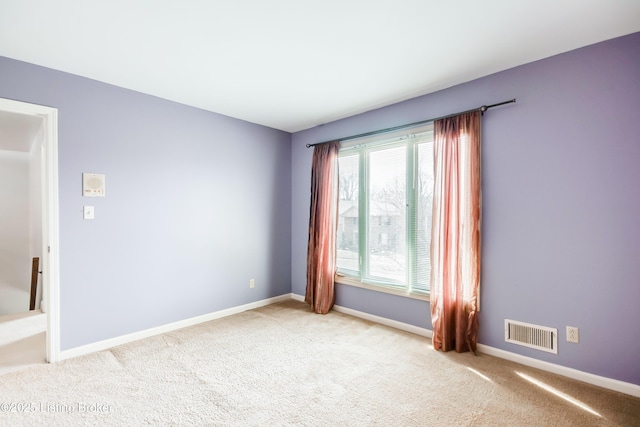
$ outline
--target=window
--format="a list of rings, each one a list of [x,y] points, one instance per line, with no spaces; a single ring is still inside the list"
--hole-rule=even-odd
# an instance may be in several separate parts
[[[431,270],[430,261],[430,243],[433,185],[433,125],[420,127],[342,143],[339,158],[339,220],[337,250],[337,262],[339,275],[370,285],[405,294],[428,295]]]

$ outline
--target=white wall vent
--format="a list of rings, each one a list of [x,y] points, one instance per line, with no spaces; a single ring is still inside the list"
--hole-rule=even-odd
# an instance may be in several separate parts
[[[544,351],[557,354],[557,329],[541,326],[505,319],[505,341],[516,344]]]

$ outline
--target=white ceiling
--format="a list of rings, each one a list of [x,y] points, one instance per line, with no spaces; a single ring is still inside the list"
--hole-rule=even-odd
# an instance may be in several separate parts
[[[293,132],[425,94],[532,61],[640,30],[640,0],[237,0],[0,0],[0,55],[83,76],[286,131]]]

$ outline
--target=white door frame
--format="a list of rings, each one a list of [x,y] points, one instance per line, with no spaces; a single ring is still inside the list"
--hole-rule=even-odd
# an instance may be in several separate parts
[[[54,108],[1,98],[0,99],[0,110],[15,113],[39,117],[42,121],[43,148],[42,177],[42,245],[43,263],[41,264],[43,289],[43,305],[47,318],[46,349],[46,360],[51,363],[60,360],[59,301],[59,221],[58,188],[58,110]]]

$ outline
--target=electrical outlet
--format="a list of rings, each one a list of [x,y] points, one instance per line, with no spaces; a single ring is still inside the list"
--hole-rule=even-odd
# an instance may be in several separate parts
[[[578,343],[579,343],[579,330],[577,327],[573,327],[567,326],[566,329],[566,338],[567,342]]]
[[[250,288],[254,288],[255,286],[255,281],[254,279],[250,279],[249,284]]]

